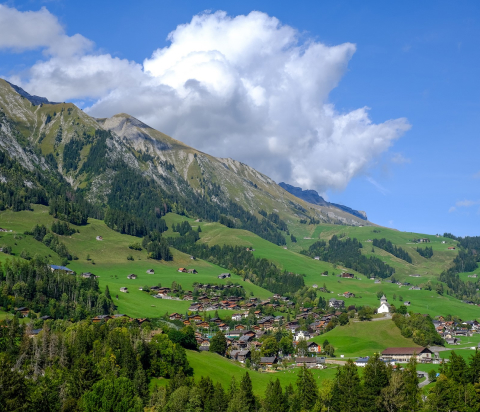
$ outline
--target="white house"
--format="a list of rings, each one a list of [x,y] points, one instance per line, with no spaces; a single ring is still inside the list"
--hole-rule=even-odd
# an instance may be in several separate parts
[[[294,337],[295,341],[306,340],[307,340],[311,338],[311,336],[308,332],[304,331],[298,331],[295,335]]]
[[[383,295],[380,300],[380,306],[377,311],[377,313],[389,313],[390,311],[390,306],[387,301],[387,298]]]

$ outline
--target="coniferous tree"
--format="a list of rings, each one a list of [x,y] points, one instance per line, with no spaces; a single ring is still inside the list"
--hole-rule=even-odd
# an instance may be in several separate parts
[[[361,392],[360,380],[356,366],[350,358],[346,364],[338,369],[332,393],[332,411],[337,412],[350,412],[359,410],[359,399]]]
[[[379,400],[382,389],[388,386],[389,382],[388,371],[386,365],[380,358],[379,354],[375,353],[368,361],[365,367],[363,377],[364,383],[362,393],[362,405],[365,410],[381,412],[383,410],[379,405]]]
[[[286,412],[286,404],[285,399],[279,379],[275,381],[270,380],[268,384],[265,392],[265,396],[264,400],[263,405],[265,412]]]
[[[296,401],[300,409],[309,410],[314,406],[318,398],[318,390],[316,382],[314,377],[311,371],[304,366],[299,370],[296,383],[297,387],[296,396]]]

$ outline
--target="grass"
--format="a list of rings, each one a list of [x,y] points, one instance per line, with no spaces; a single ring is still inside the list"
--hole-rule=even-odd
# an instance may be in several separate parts
[[[399,329],[395,325],[392,320],[384,320],[380,321],[360,322],[351,322],[344,326],[338,326],[334,329],[322,335],[316,337],[312,340],[321,345],[326,338],[335,349],[335,355],[338,359],[342,354],[347,358],[352,357],[371,356],[376,352],[380,353],[388,347],[413,347],[418,346],[413,341],[402,336]]]
[[[477,319],[478,312],[475,306],[468,305],[451,296],[440,296],[436,292],[427,290],[408,290],[408,287],[387,283],[376,284],[365,276],[354,271],[347,270],[357,275],[358,279],[340,279],[331,273],[339,274],[343,269],[326,262],[316,261],[295,251],[309,246],[305,243],[302,247],[290,243],[287,250],[269,242],[248,231],[228,228],[218,223],[204,222],[196,222],[192,219],[170,213],[165,218],[169,227],[187,219],[194,228],[201,226],[200,241],[212,246],[226,244],[253,247],[255,256],[266,258],[274,262],[281,268],[292,272],[305,274],[305,284],[309,286],[316,284],[320,287],[324,285],[333,293],[320,295],[328,300],[350,290],[357,297],[345,301],[349,305],[379,307],[377,292],[385,293],[390,303],[397,307],[404,304],[398,299],[411,302],[410,311],[429,314],[433,316],[444,315],[456,315],[463,319]],[[455,244],[453,240],[436,236],[402,232],[384,228],[339,226],[335,225],[294,225],[292,230],[298,240],[298,244],[305,242],[313,243],[316,239],[304,240],[303,236],[327,239],[334,234],[356,237],[364,242],[364,250],[371,249],[371,243],[365,243],[367,239],[385,237],[401,247],[409,249],[415,264],[411,265],[377,248],[375,254],[396,268],[396,277],[417,286],[430,280],[436,280],[443,269],[449,265],[456,253],[444,250],[450,244]],[[434,257],[426,260],[415,251],[417,244],[408,244],[414,238],[427,237],[432,241],[428,244],[434,249]],[[179,236],[170,229],[164,234],[168,236]],[[413,278],[408,275],[419,273],[421,278]],[[330,275],[325,277],[320,274],[327,270]],[[301,231],[298,236],[295,230]],[[380,230],[374,234],[372,230]],[[426,243],[419,246],[425,248]],[[442,240],[449,243],[441,244]]]
[[[257,372],[253,370],[248,370],[240,364],[210,352],[201,352],[187,351],[187,355],[189,363],[194,368],[196,380],[202,376],[209,376],[215,382],[221,382],[226,390],[229,386],[233,375],[238,383],[247,370],[250,376],[255,394],[264,396],[265,389],[269,381],[279,379],[283,388],[290,384],[295,385],[299,368],[290,369],[286,371],[270,372]],[[334,378],[336,371],[336,366],[329,365],[326,369],[322,370],[316,369],[312,369],[315,379],[320,385],[323,380]]]

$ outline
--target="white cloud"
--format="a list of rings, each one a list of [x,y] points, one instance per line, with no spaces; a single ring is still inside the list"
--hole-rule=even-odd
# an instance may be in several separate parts
[[[78,34],[70,37],[66,35],[63,28],[56,17],[43,7],[38,12],[31,11],[21,12],[13,8],[0,4],[0,49],[10,49],[16,52],[20,52],[28,49],[45,48],[47,54],[69,55],[86,52],[93,46],[93,42]]]
[[[114,58],[107,54],[83,53],[68,54],[55,52],[59,36],[67,43],[76,36],[68,37],[59,29],[38,46],[46,47],[52,56],[11,79],[30,92],[58,101],[73,99],[95,99],[95,103],[85,110],[94,116],[105,117],[120,112],[127,112],[156,128],[197,148],[217,156],[236,158],[277,179],[323,192],[328,188],[343,189],[353,177],[362,173],[410,127],[406,119],[393,119],[380,124],[372,124],[366,107],[344,113],[338,111],[328,101],[329,92],[336,87],[356,49],[355,44],[347,43],[334,46],[327,46],[312,39],[300,43],[298,31],[263,13],[253,12],[245,16],[230,17],[224,12],[194,16],[190,23],[180,25],[167,37],[171,45],[156,50],[142,64]],[[51,18],[58,26],[58,21],[43,8],[40,16]]]
[[[391,159],[392,162],[396,164],[402,164],[411,163],[411,159],[404,157],[402,153],[394,153]]]
[[[468,208],[476,205],[480,205],[480,200],[475,201],[469,200],[461,200],[463,201],[458,201],[454,204],[456,205],[449,208],[449,213],[451,213],[455,211],[459,208]]]

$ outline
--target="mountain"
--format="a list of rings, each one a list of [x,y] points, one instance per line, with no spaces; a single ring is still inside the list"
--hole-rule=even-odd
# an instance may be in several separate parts
[[[223,214],[239,224],[250,219],[250,214],[263,222],[263,215],[275,214],[287,224],[307,218],[315,218],[322,222],[357,226],[366,224],[365,217],[347,208],[336,207],[332,204],[310,203],[296,196],[275,183],[272,179],[243,163],[229,158],[218,158],[197,150],[158,131],[127,114],[118,114],[110,118],[97,119],[90,116],[71,103],[54,103],[45,98],[32,95],[0,78],[0,147],[10,158],[15,159],[30,173],[47,174],[56,174],[92,204],[103,210],[108,207],[131,213],[139,208],[144,208],[144,220],[154,214],[164,213],[166,209],[182,213],[186,212],[216,220]],[[271,221],[278,219],[272,216]]]
[[[332,207],[336,208],[353,215],[363,220],[368,220],[366,213],[363,211],[358,211],[346,206],[325,201],[315,190],[303,190],[302,188],[293,186],[284,182],[280,182],[278,185],[290,193],[303,200],[309,203],[322,206],[328,207]]]

